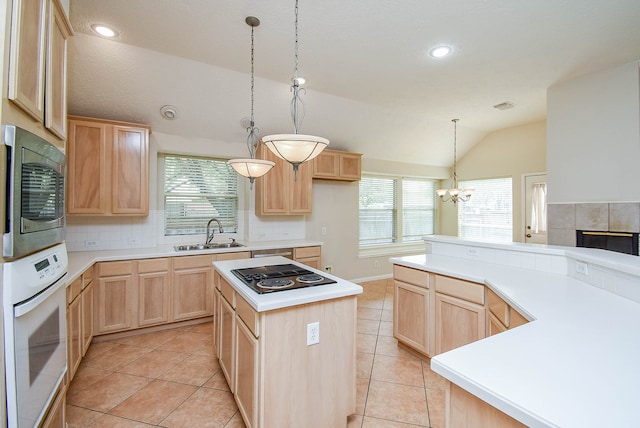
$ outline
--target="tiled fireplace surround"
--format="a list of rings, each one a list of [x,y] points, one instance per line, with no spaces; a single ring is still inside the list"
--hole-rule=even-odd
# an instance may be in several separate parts
[[[640,232],[640,202],[622,203],[603,203],[549,204],[547,208],[548,244],[576,247],[576,230],[591,231],[603,231],[636,233]]]

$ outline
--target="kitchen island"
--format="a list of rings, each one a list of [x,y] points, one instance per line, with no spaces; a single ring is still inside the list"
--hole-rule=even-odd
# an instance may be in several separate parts
[[[466,241],[448,237],[427,237],[427,254],[391,259],[396,265],[483,285],[498,296],[528,320],[526,324],[434,356],[431,361],[431,368],[449,380],[452,386],[450,402],[454,400],[454,391],[463,390],[527,426],[536,427],[637,427],[637,398],[640,394],[640,372],[637,368],[640,349],[640,261],[637,257],[600,250],[516,244],[495,244]],[[464,410],[450,403],[448,418]],[[463,422],[449,426],[466,426]],[[476,421],[476,426],[488,426]]]
[[[308,427],[346,427],[348,416],[356,411],[356,325],[357,295],[362,293],[362,287],[282,257],[264,258],[214,262],[214,345],[221,368],[237,403],[245,423],[249,427],[303,426]],[[251,289],[233,274],[231,270],[283,264],[293,264],[336,281],[335,283],[260,294]]]

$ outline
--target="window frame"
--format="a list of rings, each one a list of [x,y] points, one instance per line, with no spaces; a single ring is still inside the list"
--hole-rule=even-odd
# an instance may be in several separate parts
[[[362,172],[361,180],[366,178],[393,180],[394,186],[394,205],[391,210],[393,213],[395,226],[393,232],[394,242],[362,245],[360,239],[360,235],[358,235],[358,248],[360,257],[373,257],[386,254],[414,254],[418,252],[424,252],[424,241],[421,239],[410,241],[403,241],[404,218],[403,189],[403,182],[408,181],[422,181],[431,183],[432,187],[431,203],[432,221],[432,229],[431,234],[435,233],[437,226],[437,204],[435,190],[437,186],[438,180],[426,177],[397,175],[398,174],[392,174],[372,173]],[[360,228],[360,206],[358,202],[358,228]],[[360,200],[360,188],[357,195]]]
[[[164,151],[157,153],[157,173],[158,177],[157,196],[159,214],[156,220],[158,235],[158,243],[169,244],[183,243],[187,240],[200,241],[207,238],[205,236],[206,221],[203,225],[203,231],[189,234],[166,234],[166,214],[165,197],[166,167],[165,158],[173,156],[194,159],[201,159],[227,162],[228,158],[214,155],[180,153]],[[235,201],[236,199],[235,207],[236,227],[234,232],[226,231],[222,236],[226,238],[236,238],[244,233],[244,220],[242,208],[244,206],[245,188],[240,176],[230,167],[230,173],[235,177],[237,184]]]

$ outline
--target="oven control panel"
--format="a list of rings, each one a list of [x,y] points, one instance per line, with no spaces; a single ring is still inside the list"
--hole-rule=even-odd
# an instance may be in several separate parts
[[[39,279],[50,278],[55,278],[64,268],[62,261],[62,256],[57,253],[53,253],[42,259],[34,263],[33,266],[38,275]]]

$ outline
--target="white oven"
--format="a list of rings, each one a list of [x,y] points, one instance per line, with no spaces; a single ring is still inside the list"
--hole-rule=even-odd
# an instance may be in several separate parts
[[[39,252],[3,265],[3,296],[8,427],[34,427],[40,423],[53,399],[55,391],[63,380],[67,369],[66,353],[66,285],[68,262],[65,244],[63,243]]]

